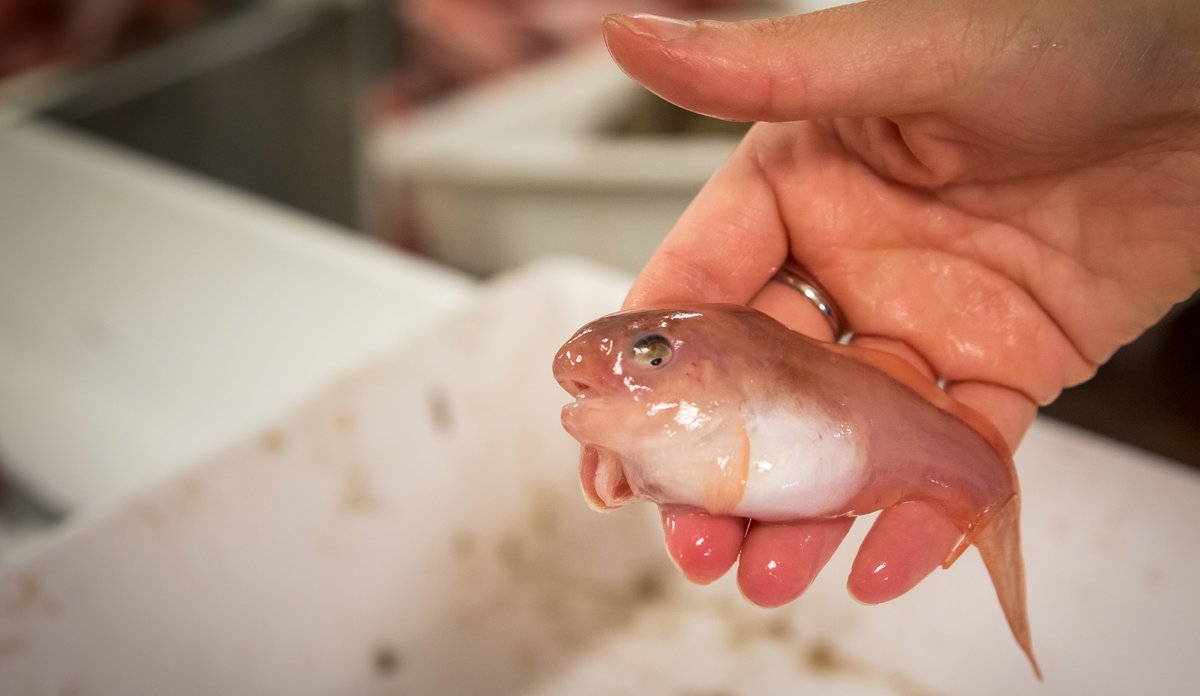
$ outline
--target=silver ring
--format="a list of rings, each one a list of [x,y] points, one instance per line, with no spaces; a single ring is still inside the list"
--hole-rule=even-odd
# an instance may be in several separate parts
[[[825,318],[831,328],[835,340],[840,340],[848,333],[849,329],[845,321],[844,316],[832,298],[808,271],[798,264],[790,261],[784,264],[775,274],[772,279],[799,292],[807,298]]]

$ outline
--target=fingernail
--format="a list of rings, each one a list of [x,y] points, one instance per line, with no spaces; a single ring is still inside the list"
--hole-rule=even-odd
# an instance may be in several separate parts
[[[621,15],[613,14],[606,17],[604,21],[621,25],[633,33],[644,37],[662,41],[667,41],[682,38],[690,34],[697,26],[696,22],[648,14]]]

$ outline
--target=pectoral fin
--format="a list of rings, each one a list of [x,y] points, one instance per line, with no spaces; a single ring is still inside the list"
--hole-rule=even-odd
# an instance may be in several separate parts
[[[750,444],[748,432],[744,424],[734,429],[713,449],[714,455],[711,462],[707,464],[702,492],[702,502],[706,511],[715,514],[729,514],[736,508],[744,494],[748,478],[750,458]]]

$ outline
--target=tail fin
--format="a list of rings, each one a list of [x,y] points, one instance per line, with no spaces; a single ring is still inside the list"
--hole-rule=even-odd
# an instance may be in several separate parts
[[[990,575],[1003,611],[1015,639],[1028,658],[1038,679],[1042,680],[1042,673],[1033,652],[1026,605],[1025,575],[1020,541],[1019,518],[1019,495],[1015,495],[1006,502],[977,533],[972,541],[979,550],[983,561]]]

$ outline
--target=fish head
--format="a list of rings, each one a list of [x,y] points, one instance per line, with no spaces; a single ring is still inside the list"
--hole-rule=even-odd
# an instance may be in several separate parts
[[[582,444],[581,475],[585,493],[594,508],[611,508],[639,498],[654,498],[653,489],[665,470],[704,455],[705,450],[727,442],[730,428],[743,428],[738,414],[745,401],[743,390],[746,383],[745,355],[751,353],[738,344],[742,336],[741,307],[707,305],[698,307],[628,311],[605,316],[584,326],[561,347],[553,361],[554,378],[575,399],[562,409],[563,427]]]

